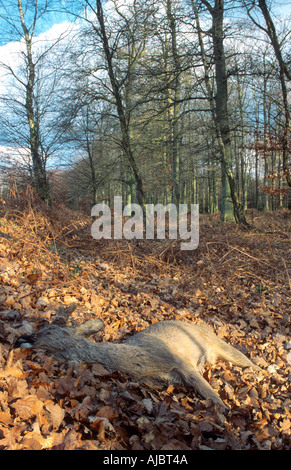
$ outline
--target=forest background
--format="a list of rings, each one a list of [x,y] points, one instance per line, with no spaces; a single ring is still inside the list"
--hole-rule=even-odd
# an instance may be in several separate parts
[[[222,220],[234,217],[238,222],[247,223],[244,211],[248,208],[265,209],[290,208],[290,2],[271,2],[247,0],[223,1],[132,0],[59,2],[55,0],[0,2],[2,38],[0,73],[2,82],[0,90],[1,193],[4,198],[12,184],[23,187],[31,183],[48,204],[59,201],[88,213],[96,202],[112,203],[114,195],[121,195],[124,203],[199,204],[201,213],[220,213]]]

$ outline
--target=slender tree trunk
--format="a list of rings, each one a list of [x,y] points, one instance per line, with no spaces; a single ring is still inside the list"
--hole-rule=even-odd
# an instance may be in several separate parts
[[[222,178],[224,184],[224,177],[228,181],[233,208],[234,216],[237,223],[241,223],[248,225],[246,220],[244,208],[239,200],[234,177],[231,168],[232,155],[231,146],[231,136],[229,124],[229,119],[227,106],[228,102],[227,77],[225,56],[223,38],[224,40],[223,20],[224,14],[224,0],[215,0],[215,6],[213,7],[205,0],[201,1],[207,8],[211,14],[212,18],[212,32],[214,52],[214,58],[216,74],[216,98],[213,97],[210,81],[209,72],[209,67],[207,62],[200,24],[198,11],[195,0],[192,0],[193,9],[195,14],[199,41],[205,74],[205,83],[207,90],[217,138],[219,146],[222,171]],[[224,188],[227,188],[225,183]]]
[[[264,130],[263,150],[264,170],[264,178],[263,185],[264,183],[264,187],[266,190],[268,185],[269,166],[267,150],[267,144],[268,146],[267,137],[267,84],[267,80],[265,68],[265,56],[264,58],[264,75],[263,98],[263,108]],[[269,196],[267,192],[268,191],[264,191],[263,199],[264,203],[264,210],[269,210]]]
[[[218,127],[222,142],[221,148],[222,152],[222,157],[221,162],[228,181],[233,207],[235,220],[240,223],[247,224],[243,205],[240,202],[238,196],[234,177],[231,168],[232,159],[231,140],[231,135],[229,123],[228,106],[228,96],[226,63],[224,49],[224,31],[223,27],[224,9],[224,0],[215,0],[215,5],[211,12],[212,16],[214,56],[216,75],[216,118]]]
[[[85,131],[86,143],[86,148],[88,156],[90,168],[91,178],[91,187],[92,203],[94,206],[97,202],[97,180],[95,166],[92,144],[89,139],[88,133],[86,132]]]
[[[176,21],[175,16],[172,10],[172,0],[167,0],[167,17],[169,24],[171,36],[171,51],[174,67],[174,79],[172,81],[171,87],[173,90],[171,100],[172,101],[171,106],[172,108],[170,125],[171,129],[172,164],[172,176],[173,180],[172,201],[174,203],[179,207],[180,197],[180,166],[179,143],[179,126],[180,108],[179,99],[180,101],[181,88],[180,79],[181,67],[177,44],[177,40]]]
[[[269,37],[274,50],[279,67],[279,75],[281,87],[285,117],[285,121],[282,142],[282,164],[285,178],[289,187],[291,187],[291,175],[289,159],[289,144],[291,121],[290,109],[288,101],[288,92],[285,79],[291,80],[291,73],[288,67],[284,61],[282,55],[280,43],[277,34],[276,29],[265,0],[258,0],[258,5],[264,17],[267,29],[258,24],[254,18],[250,15],[250,8],[248,11],[249,15],[256,25],[266,33]]]
[[[125,110],[123,104],[119,86],[115,76],[112,58],[112,52],[110,48],[104,20],[103,9],[101,0],[96,0],[96,7],[97,5],[96,14],[100,28],[100,33],[107,64],[107,69],[117,110],[121,131],[123,152],[127,159],[136,183],[136,194],[138,203],[144,210],[145,206],[145,199],[142,180],[131,146],[130,138],[129,125]]]
[[[257,133],[256,133],[255,152],[255,208],[258,209],[259,209],[259,167],[258,169],[259,166],[258,161],[259,163],[258,152],[258,140]]]
[[[41,157],[40,153],[39,126],[38,118],[35,111],[34,104],[35,74],[35,65],[33,60],[32,47],[32,42],[36,18],[36,16],[31,33],[26,26],[22,4],[22,0],[18,0],[18,9],[25,42],[28,73],[28,78],[26,86],[26,99],[25,104],[26,114],[29,126],[30,136],[30,149],[32,161],[34,183],[37,191],[41,199],[51,205],[52,201],[51,195],[44,162]]]
[[[245,210],[247,208],[246,193],[246,186],[245,157],[246,159],[245,150],[245,118],[244,114],[243,93],[243,86],[240,80],[240,76],[237,77],[238,93],[239,111],[240,115],[241,125],[241,141],[240,164],[240,169],[241,191],[241,202]]]

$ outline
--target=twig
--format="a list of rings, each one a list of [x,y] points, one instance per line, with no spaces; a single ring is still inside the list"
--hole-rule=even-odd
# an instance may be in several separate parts
[[[275,267],[269,263],[253,256],[251,255],[250,255],[244,251],[238,249],[238,248],[235,247],[231,247],[235,250],[239,252],[256,261],[264,264],[281,273],[283,272],[279,269]]]
[[[286,272],[289,284],[289,288],[291,291],[291,282],[288,270],[286,264],[285,260],[284,259],[283,257],[282,259]]]
[[[127,242],[127,244],[129,252],[131,259],[133,269],[136,274],[136,266],[133,253],[132,250],[132,249],[131,245]]]
[[[177,243],[177,240],[172,241],[174,242],[170,242],[170,243],[165,249],[164,248],[162,252],[158,254],[158,257],[161,259],[162,256],[171,248]]]
[[[226,253],[220,258],[219,259],[218,261],[221,262],[222,260],[223,259],[229,255],[234,249],[233,247],[231,250]]]

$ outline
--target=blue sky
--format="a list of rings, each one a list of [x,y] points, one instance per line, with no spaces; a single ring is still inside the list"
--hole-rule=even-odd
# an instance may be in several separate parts
[[[66,6],[72,10],[72,7],[76,9],[80,4],[79,2],[66,0],[48,0],[48,10],[37,22],[37,28],[36,26],[35,36],[47,31],[54,25],[72,21],[72,16],[66,13]],[[12,41],[17,41],[19,37],[13,25],[20,27],[18,10],[17,6],[18,0],[0,0],[0,46]],[[28,26],[33,18],[35,0],[22,0],[24,10],[27,4],[29,7],[25,16],[27,24]],[[42,8],[45,3],[45,0],[39,0],[38,3],[40,12]]]
[[[36,36],[50,29],[55,24],[59,24],[67,21],[68,22],[72,21],[72,16],[65,11],[75,9],[76,11],[81,8],[82,2],[75,0],[48,0],[48,11],[37,23]],[[16,41],[19,39],[15,31],[5,19],[12,20],[12,22],[19,22],[19,18],[17,6],[18,0],[0,0],[0,46],[12,41]],[[267,2],[272,5],[272,11],[280,17],[291,17],[291,0],[272,0]],[[28,12],[31,11],[33,16],[35,0],[22,0],[24,9],[29,4]],[[38,0],[39,9],[45,4],[46,0]],[[29,23],[29,14],[26,19]]]

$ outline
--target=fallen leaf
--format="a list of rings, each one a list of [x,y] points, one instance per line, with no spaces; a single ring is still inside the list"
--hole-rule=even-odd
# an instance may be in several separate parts
[[[280,426],[283,431],[286,431],[290,429],[291,427],[291,423],[290,419],[287,419],[287,418],[283,420],[280,424]]]
[[[40,433],[33,431],[32,432],[28,432],[25,436],[22,441],[23,449],[33,450],[37,450],[48,449],[52,447],[54,442],[54,436],[53,434],[45,439]]]
[[[10,376],[6,378],[7,389],[10,400],[11,399],[23,397],[27,392],[28,385],[26,381],[22,379],[11,376]]]
[[[39,278],[40,276],[40,274],[38,273],[31,273],[33,274],[28,274],[27,277],[29,284],[35,284]]]
[[[8,412],[4,412],[0,411],[0,423],[2,423],[6,425],[12,424],[13,420],[10,413]]]
[[[20,418],[25,420],[30,418],[36,415],[42,411],[43,407],[43,403],[34,395],[29,395],[25,397],[20,399],[19,399],[10,406],[14,408]]]
[[[57,430],[60,426],[65,416],[65,410],[58,405],[59,404],[54,404],[51,402],[47,404],[45,404],[45,409],[49,412],[49,416],[48,420],[52,423],[53,429]]]
[[[116,409],[110,406],[104,405],[96,414],[96,416],[99,417],[107,418],[109,421],[113,419],[118,417],[118,413]]]

